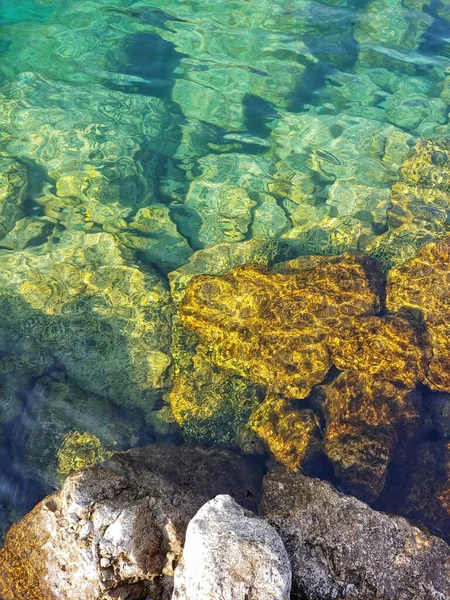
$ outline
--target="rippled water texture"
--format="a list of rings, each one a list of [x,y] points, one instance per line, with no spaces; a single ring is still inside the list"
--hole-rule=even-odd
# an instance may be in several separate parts
[[[431,187],[421,194],[411,192],[416,172],[439,151],[433,145],[417,150],[417,140],[449,135],[450,75],[450,2],[411,0],[277,0],[94,0],[0,0],[0,526],[4,529],[71,472],[116,450],[159,440],[181,443],[183,436],[166,403],[173,381],[172,355],[179,370],[194,363],[180,329],[177,305],[192,273],[220,272],[246,261],[263,263],[310,254],[332,254],[360,250],[378,258],[385,269],[401,264],[422,245],[447,231],[449,196]],[[183,434],[207,443],[239,444],[244,451],[252,451],[252,439],[236,440],[235,431],[260,401],[259,389],[238,377],[226,378],[212,370],[207,389],[213,405],[221,416],[211,427],[188,428]],[[239,398],[231,414],[222,410],[224,398]],[[186,413],[180,406],[177,420],[180,425]]]

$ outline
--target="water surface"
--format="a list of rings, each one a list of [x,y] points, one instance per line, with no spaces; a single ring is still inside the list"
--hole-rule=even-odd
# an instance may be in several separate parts
[[[60,483],[68,472],[113,451],[163,439],[180,443],[182,434],[169,422],[164,397],[170,387],[170,320],[176,311],[169,301],[167,274],[187,263],[194,252],[221,244],[268,238],[284,240],[294,254],[322,254],[361,250],[395,261],[397,254],[410,255],[424,242],[447,228],[447,206],[436,207],[437,218],[419,226],[414,219],[401,225],[411,236],[394,236],[400,224],[389,220],[391,190],[399,176],[399,168],[419,138],[449,135],[448,108],[450,101],[449,5],[445,2],[410,0],[278,0],[182,0],[0,0],[0,388],[0,522],[4,528]]]

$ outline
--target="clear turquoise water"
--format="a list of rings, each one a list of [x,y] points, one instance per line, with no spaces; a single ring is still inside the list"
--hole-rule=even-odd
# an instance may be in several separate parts
[[[270,238],[283,239],[298,254],[369,250],[389,242],[389,196],[403,161],[418,138],[449,135],[450,75],[450,3],[388,0],[347,1],[191,0],[95,0],[0,0],[0,295],[0,484],[1,522],[5,527],[59,483],[57,453],[66,435],[76,430],[97,436],[106,452],[159,439],[180,440],[179,434],[155,417],[170,386],[170,314],[167,274],[187,263],[194,252],[220,244]],[[442,220],[427,234],[447,225]]]

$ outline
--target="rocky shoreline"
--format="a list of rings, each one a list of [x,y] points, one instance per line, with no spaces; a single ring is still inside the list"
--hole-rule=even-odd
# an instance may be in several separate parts
[[[105,461],[69,477],[59,492],[46,498],[21,521],[12,527],[0,552],[0,597],[4,600],[23,598],[30,600],[207,600],[330,600],[447,600],[450,596],[450,547],[442,540],[402,518],[376,511],[358,499],[341,494],[328,483],[296,473],[280,466],[266,473],[252,458],[239,457],[232,451],[157,444],[115,455]]]

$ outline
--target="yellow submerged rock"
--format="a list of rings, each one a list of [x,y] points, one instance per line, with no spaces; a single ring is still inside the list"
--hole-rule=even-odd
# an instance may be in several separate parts
[[[316,267],[287,275],[275,274],[260,266],[250,265],[238,268],[221,277],[199,276],[190,283],[181,306],[181,321],[189,330],[194,331],[209,350],[212,362],[220,367],[228,369],[266,388],[270,393],[281,394],[288,398],[301,399],[307,396],[314,385],[322,382],[332,363],[324,341],[327,332],[345,317],[375,313],[378,309],[381,280],[377,275],[375,265],[363,257],[348,255],[319,262]]]
[[[326,342],[331,354],[334,365],[341,370],[352,370],[377,376],[388,381],[395,381],[411,387],[423,379],[425,368],[425,355],[421,348],[419,337],[417,332],[407,319],[391,315],[384,317],[375,317],[351,318],[345,321],[328,335]]]
[[[403,266],[391,271],[388,276],[386,304],[388,309],[392,311],[399,311],[423,321],[425,328],[425,333],[432,350],[432,356],[427,366],[424,380],[433,390],[444,391],[450,391],[450,305],[449,301],[450,287],[450,238],[445,238],[437,242],[431,243],[421,248],[417,255]]]
[[[111,399],[121,404],[130,404],[151,411],[156,396],[166,387],[169,363],[170,327],[171,310],[169,293],[162,278],[149,269],[143,270],[129,264],[122,254],[123,248],[111,234],[74,232],[65,231],[58,237],[52,236],[39,252],[28,249],[15,253],[6,252],[0,253],[0,313],[2,317],[2,341],[17,354],[32,357],[43,351],[62,364],[67,375],[82,389]]]
[[[65,436],[61,447],[58,452],[58,473],[63,477],[86,468],[92,465],[105,460],[111,456],[112,452],[105,450],[102,446],[101,442],[95,435],[85,432],[73,431]]]
[[[246,436],[245,431],[250,413],[259,403],[257,387],[238,375],[220,369],[212,362],[206,349],[197,343],[194,335],[186,331],[175,319],[172,335],[172,351],[174,362],[174,384],[167,398],[171,408],[174,419],[188,439],[217,444],[233,444],[242,445]]]
[[[389,464],[394,457],[401,457],[403,447],[413,442],[420,430],[421,422],[419,407],[421,396],[419,392],[410,390],[400,385],[362,373],[347,371],[339,376],[332,384],[324,387],[325,400],[324,409],[327,423],[324,440],[324,450],[333,464],[336,474],[352,493],[369,501],[374,500],[383,490]]]
[[[320,455],[321,447],[320,429],[315,414],[310,410],[297,410],[292,403],[274,395],[268,395],[264,401],[252,414],[249,422],[250,426],[260,438],[264,440],[276,459],[289,468],[293,470],[306,467]]]

